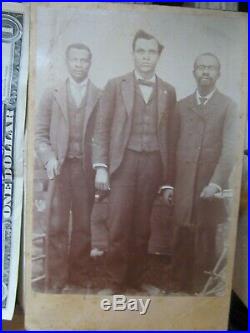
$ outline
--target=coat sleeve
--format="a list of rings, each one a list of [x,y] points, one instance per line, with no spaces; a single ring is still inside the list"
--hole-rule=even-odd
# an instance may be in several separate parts
[[[171,96],[170,113],[168,131],[168,157],[167,176],[165,182],[169,185],[174,187],[175,180],[176,160],[176,148],[178,136],[179,119],[178,115],[178,111],[176,105],[176,93],[174,88],[173,88]]]
[[[51,90],[47,90],[43,95],[39,104],[38,109],[36,120],[35,137],[35,146],[38,156],[45,166],[51,158],[56,158],[56,155],[51,146],[50,139],[50,129],[52,109],[52,94]]]
[[[213,174],[212,178],[210,179],[210,183],[218,184],[222,188],[224,188],[228,182],[228,180],[235,164],[237,159],[239,131],[239,113],[236,104],[231,100],[228,106],[224,122],[222,137],[222,145],[220,157]]]
[[[111,130],[115,105],[115,98],[116,92],[115,94],[116,89],[114,81],[109,81],[106,86],[102,95],[100,99],[96,116],[95,126],[94,133],[92,151],[92,165],[99,164],[103,164],[109,167],[109,148],[110,144]]]

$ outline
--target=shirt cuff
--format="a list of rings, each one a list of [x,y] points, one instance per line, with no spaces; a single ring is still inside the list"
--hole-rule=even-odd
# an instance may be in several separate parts
[[[211,185],[215,186],[218,190],[218,192],[222,192],[222,189],[218,184],[214,183],[209,183],[209,185]]]
[[[161,186],[158,192],[159,194],[165,189],[170,189],[174,190],[174,187],[173,187],[169,185],[163,185],[165,186]]]
[[[98,169],[96,168],[101,167],[108,168],[108,166],[106,164],[102,163],[94,163],[93,166],[94,169]]]

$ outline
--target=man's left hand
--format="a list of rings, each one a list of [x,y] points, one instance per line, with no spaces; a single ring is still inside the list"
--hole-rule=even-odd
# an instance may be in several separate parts
[[[219,190],[217,186],[213,184],[209,184],[209,185],[205,187],[202,191],[200,195],[201,198],[205,199],[209,199],[214,198],[214,196],[218,191],[219,193]]]

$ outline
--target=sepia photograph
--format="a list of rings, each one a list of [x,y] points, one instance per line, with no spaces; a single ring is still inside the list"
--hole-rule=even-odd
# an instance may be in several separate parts
[[[40,6],[36,11],[35,48],[33,52],[32,110],[33,172],[31,283],[33,291],[46,294],[177,296],[223,296],[225,292],[231,227],[236,222],[233,217],[239,194],[237,190],[240,181],[235,174],[243,154],[241,126],[242,112],[242,70],[244,59],[245,33],[241,18],[236,16],[197,15],[193,12],[170,12],[151,9],[113,8],[83,8],[76,6]]]

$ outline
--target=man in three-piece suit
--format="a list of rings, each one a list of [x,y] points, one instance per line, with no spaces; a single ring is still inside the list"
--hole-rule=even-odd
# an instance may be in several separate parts
[[[161,80],[155,73],[155,69],[161,54],[163,47],[155,37],[141,30],[136,33],[133,42],[133,54],[135,71],[109,81],[100,100],[100,106],[97,116],[93,147],[94,167],[96,171],[95,185],[98,190],[110,190],[109,201],[109,249],[107,255],[107,270],[109,274],[109,286],[113,293],[122,292],[125,287],[141,288],[143,272],[145,268],[147,250],[150,231],[150,218],[153,202],[160,188],[166,201],[170,202],[173,194],[172,181],[172,155],[170,131],[172,116],[176,101],[175,89],[169,84]]]
[[[51,197],[53,198],[51,203],[47,233],[48,238],[47,257],[47,284],[48,290],[59,291],[69,284],[75,287],[81,287],[86,285],[90,251],[90,217],[94,195],[94,173],[91,161],[92,138],[94,126],[94,119],[100,92],[87,77],[91,64],[91,51],[85,44],[70,44],[66,51],[66,62],[69,75],[67,79],[55,88],[48,89],[42,97],[37,116],[36,137],[36,147],[38,155],[46,170],[49,180],[49,188],[53,188]],[[72,218],[72,223],[70,228],[70,213]]]
[[[177,145],[175,196],[175,237],[173,253],[173,277],[177,285],[177,289],[192,293],[201,291],[208,277],[204,272],[212,270],[216,262],[216,233],[217,225],[226,221],[227,215],[224,200],[214,198],[224,190],[228,188],[228,181],[236,160],[237,144],[237,126],[239,117],[235,103],[216,88],[216,82],[220,75],[220,63],[218,58],[210,53],[205,53],[198,56],[194,64],[193,74],[198,85],[195,93],[178,102],[175,115],[177,120],[176,133],[178,138]]]

